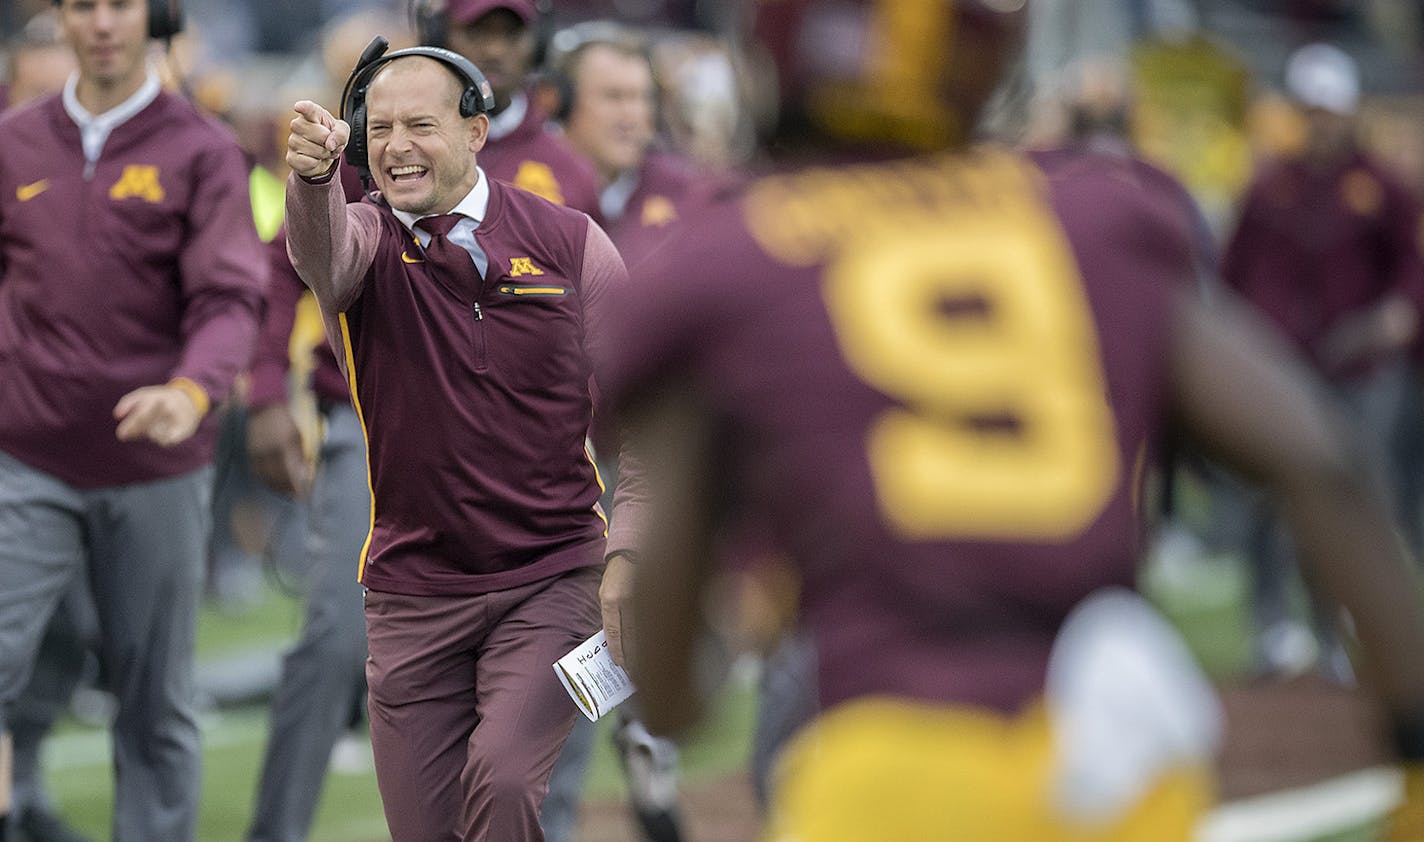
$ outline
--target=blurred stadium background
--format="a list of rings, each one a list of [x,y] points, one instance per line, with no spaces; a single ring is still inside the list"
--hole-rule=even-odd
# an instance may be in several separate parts
[[[1424,192],[1424,0],[1035,0],[1045,24],[1035,31],[1028,73],[1047,77],[1078,60],[1104,57],[1127,70],[1134,96],[1133,137],[1144,156],[1174,173],[1191,189],[1218,235],[1227,228],[1237,198],[1261,157],[1285,152],[1298,142],[1302,129],[1279,93],[1286,54],[1306,41],[1330,39],[1359,60],[1366,93],[1360,126],[1367,145],[1419,191]],[[1202,831],[1207,842],[1337,842],[1370,839],[1376,818],[1394,798],[1396,782],[1380,764],[1372,711],[1350,692],[1302,678],[1283,684],[1252,682],[1246,570],[1242,559],[1161,545],[1141,576],[1144,588],[1175,622],[1223,691],[1231,728],[1223,765],[1224,807]],[[398,0],[188,0],[190,33],[176,42],[170,66],[202,105],[227,118],[271,180],[253,180],[259,213],[279,214],[282,136],[291,100],[330,91],[331,80],[343,77],[366,33],[341,35],[337,25],[359,11],[401,26],[406,5]],[[266,723],[266,696],[276,679],[279,655],[301,627],[301,604],[288,585],[297,575],[281,561],[301,555],[283,544],[302,531],[283,524],[284,509],[272,499],[261,498],[234,512],[235,539],[242,550],[268,564],[237,568],[234,581],[216,583],[200,624],[200,676],[205,699],[205,778],[200,840],[239,840],[250,816]],[[734,671],[712,720],[685,751],[685,793],[695,839],[751,839],[756,823],[746,769],[754,707],[754,662]],[[47,748],[46,764],[53,793],[67,818],[97,839],[107,835],[111,786],[104,697],[88,691]],[[312,839],[361,842],[386,838],[368,750],[359,732],[338,750]],[[556,26],[604,15],[665,30],[721,24],[728,4],[695,0],[555,0]],[[608,732],[603,730],[588,780],[582,839],[634,839]],[[50,0],[5,0],[0,5],[0,40],[12,37]],[[1189,521],[1204,505],[1192,487],[1178,488],[1181,511]],[[732,163],[747,153],[728,133],[723,152]],[[294,343],[320,341],[311,321]]]

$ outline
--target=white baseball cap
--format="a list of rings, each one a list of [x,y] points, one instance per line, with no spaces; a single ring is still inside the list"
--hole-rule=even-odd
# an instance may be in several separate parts
[[[1287,92],[1306,108],[1317,108],[1343,115],[1354,114],[1360,95],[1360,79],[1356,63],[1347,53],[1335,46],[1323,43],[1313,43],[1296,50],[1288,60],[1285,77]]]

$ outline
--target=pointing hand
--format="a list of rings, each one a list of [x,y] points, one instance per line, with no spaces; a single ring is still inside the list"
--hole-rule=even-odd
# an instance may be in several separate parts
[[[332,170],[343,151],[350,137],[350,127],[346,122],[336,118],[323,107],[311,101],[303,100],[295,103],[293,107],[298,116],[291,121],[291,133],[288,140],[287,163],[298,175],[309,178],[323,176]]]

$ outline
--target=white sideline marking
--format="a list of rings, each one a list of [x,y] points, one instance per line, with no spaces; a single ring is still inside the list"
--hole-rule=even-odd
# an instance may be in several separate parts
[[[1211,812],[1198,830],[1196,842],[1296,842],[1356,828],[1380,817],[1397,803],[1402,794],[1399,771],[1391,767],[1377,767],[1340,776],[1320,783],[1225,804]]]

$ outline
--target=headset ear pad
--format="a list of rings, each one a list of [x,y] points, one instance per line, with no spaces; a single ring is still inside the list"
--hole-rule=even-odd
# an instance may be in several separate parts
[[[170,39],[182,30],[183,20],[183,14],[180,0],[149,0],[149,37],[154,39],[163,40]]]
[[[567,73],[562,70],[551,74],[558,99],[558,108],[554,118],[559,123],[567,122],[573,111],[575,102],[576,92],[573,80]]]
[[[344,155],[346,162],[361,172],[368,172],[367,132],[367,111],[365,101],[365,87],[352,91],[347,112],[347,120],[350,127],[350,136],[346,145]]]

